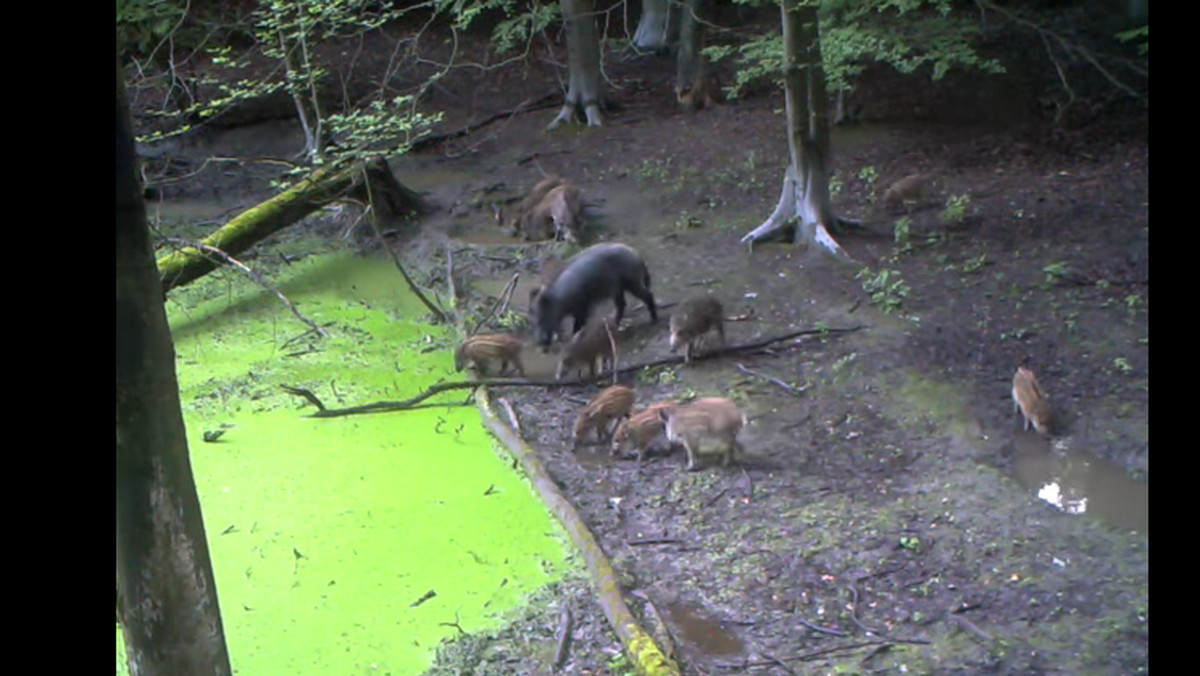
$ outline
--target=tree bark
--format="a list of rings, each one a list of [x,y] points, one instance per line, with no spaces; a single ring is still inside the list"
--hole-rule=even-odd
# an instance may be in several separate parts
[[[384,158],[376,157],[365,164],[346,169],[327,168],[318,170],[309,177],[277,196],[242,213],[204,240],[204,244],[220,249],[231,256],[236,256],[268,236],[300,220],[317,209],[340,198],[352,197],[364,202],[373,199],[372,207],[384,221],[421,212],[423,208],[420,196],[398,183],[392,175]],[[161,287],[164,294],[174,288],[191,282],[218,267],[219,261],[193,248],[185,248],[166,255],[157,261],[162,280]],[[364,180],[371,183],[370,191],[365,188]]]
[[[582,109],[588,126],[603,126],[602,108],[605,104],[600,69],[600,46],[594,18],[593,0],[561,0],[562,15],[567,28],[569,84],[565,104],[547,128],[556,129],[561,122],[571,123],[578,119],[578,111]]]
[[[644,50],[665,50],[669,48],[679,27],[678,21],[672,21],[674,14],[670,0],[641,0],[642,11],[633,41],[636,48]]]
[[[680,37],[677,55],[676,90],[677,102],[683,107],[692,110],[703,107],[711,98],[705,84],[705,61],[702,53],[704,24],[699,20],[703,17],[704,5],[703,0],[684,0],[680,24]]]
[[[742,242],[754,243],[790,228],[793,218],[797,223],[798,241],[806,245],[815,243],[839,259],[853,261],[828,232],[837,221],[830,200],[828,176],[828,163],[830,155],[830,132],[828,114],[828,100],[820,52],[817,7],[797,0],[780,0],[785,53],[783,63],[788,144],[791,163],[786,172],[779,202],[769,219],[742,238]]]
[[[116,85],[116,575],[118,614],[124,635],[131,674],[231,674],[201,511],[192,475],[175,372],[175,357],[155,266],[135,164],[131,124],[121,71],[118,65]]]

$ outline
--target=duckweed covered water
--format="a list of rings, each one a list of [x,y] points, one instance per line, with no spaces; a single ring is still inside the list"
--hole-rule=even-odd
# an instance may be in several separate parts
[[[427,668],[442,638],[486,628],[538,587],[562,577],[567,568],[560,528],[519,475],[496,453],[474,407],[443,407],[331,419],[305,418],[313,408],[278,388],[281,383],[311,389],[330,408],[411,397],[433,382],[452,376],[452,329],[419,323],[425,308],[408,295],[390,263],[342,256],[313,258],[283,270],[280,289],[310,318],[330,332],[329,338],[292,340],[307,330],[273,296],[228,274],[173,293],[168,305],[191,455],[218,586],[220,605],[234,672],[245,674],[415,674]],[[117,674],[126,673],[121,632],[117,630]],[[216,443],[203,442],[204,432],[225,430]],[[445,395],[461,402],[465,391]]]

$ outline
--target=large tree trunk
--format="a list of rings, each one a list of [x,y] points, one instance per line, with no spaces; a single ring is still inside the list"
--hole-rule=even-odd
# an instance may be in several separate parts
[[[798,241],[807,244],[815,243],[838,258],[852,260],[829,233],[829,228],[837,221],[830,202],[828,178],[828,164],[830,156],[830,136],[827,95],[820,51],[817,9],[815,5],[802,4],[801,0],[781,0],[782,20],[785,52],[784,59],[785,95],[789,150],[791,163],[786,172],[780,200],[771,216],[765,222],[743,237],[741,241],[753,243],[790,228],[792,219],[798,221]]]
[[[121,71],[118,65],[116,88],[116,577],[118,607],[131,674],[231,674],[201,511],[191,470],[175,372],[175,357],[153,256],[135,164],[131,124]]]
[[[567,28],[569,83],[565,104],[548,128],[555,129],[561,122],[573,122],[577,120],[577,111],[582,110],[589,126],[603,126],[602,108],[605,104],[600,69],[600,46],[594,18],[593,0],[561,0],[562,15]]]
[[[685,108],[693,110],[704,106],[711,98],[705,83],[705,61],[702,53],[704,25],[701,21],[704,9],[704,0],[684,0],[680,25],[680,37],[677,56],[677,68],[675,89],[678,103]]]
[[[679,27],[678,22],[672,20],[676,13],[670,0],[642,0],[642,11],[633,41],[636,48],[646,50],[665,50],[669,48]]]
[[[421,197],[397,182],[383,158],[377,157],[362,165],[340,170],[333,168],[321,169],[283,193],[242,213],[204,240],[204,244],[220,249],[231,256],[235,256],[270,235],[298,221],[324,205],[345,197],[352,197],[370,205],[383,221],[420,212],[423,207]],[[218,267],[222,262],[189,247],[163,256],[157,263],[161,272],[163,293],[194,280]]]

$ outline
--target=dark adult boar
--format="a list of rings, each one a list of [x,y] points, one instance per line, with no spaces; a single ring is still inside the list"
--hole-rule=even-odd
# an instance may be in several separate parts
[[[592,246],[571,258],[562,272],[536,298],[536,314],[538,330],[538,344],[545,350],[560,330],[562,321],[567,316],[574,317],[573,336],[584,327],[594,305],[611,297],[616,307],[616,316],[613,327],[619,326],[625,307],[624,293],[628,292],[645,303],[649,309],[652,323],[658,320],[655,301],[650,289],[650,276],[647,267],[635,250],[623,244],[607,243]]]

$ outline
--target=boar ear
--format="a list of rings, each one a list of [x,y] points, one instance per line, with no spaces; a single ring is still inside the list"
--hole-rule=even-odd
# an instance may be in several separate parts
[[[663,423],[667,423],[669,421],[669,417],[668,408],[659,408],[658,411],[658,417]]]

